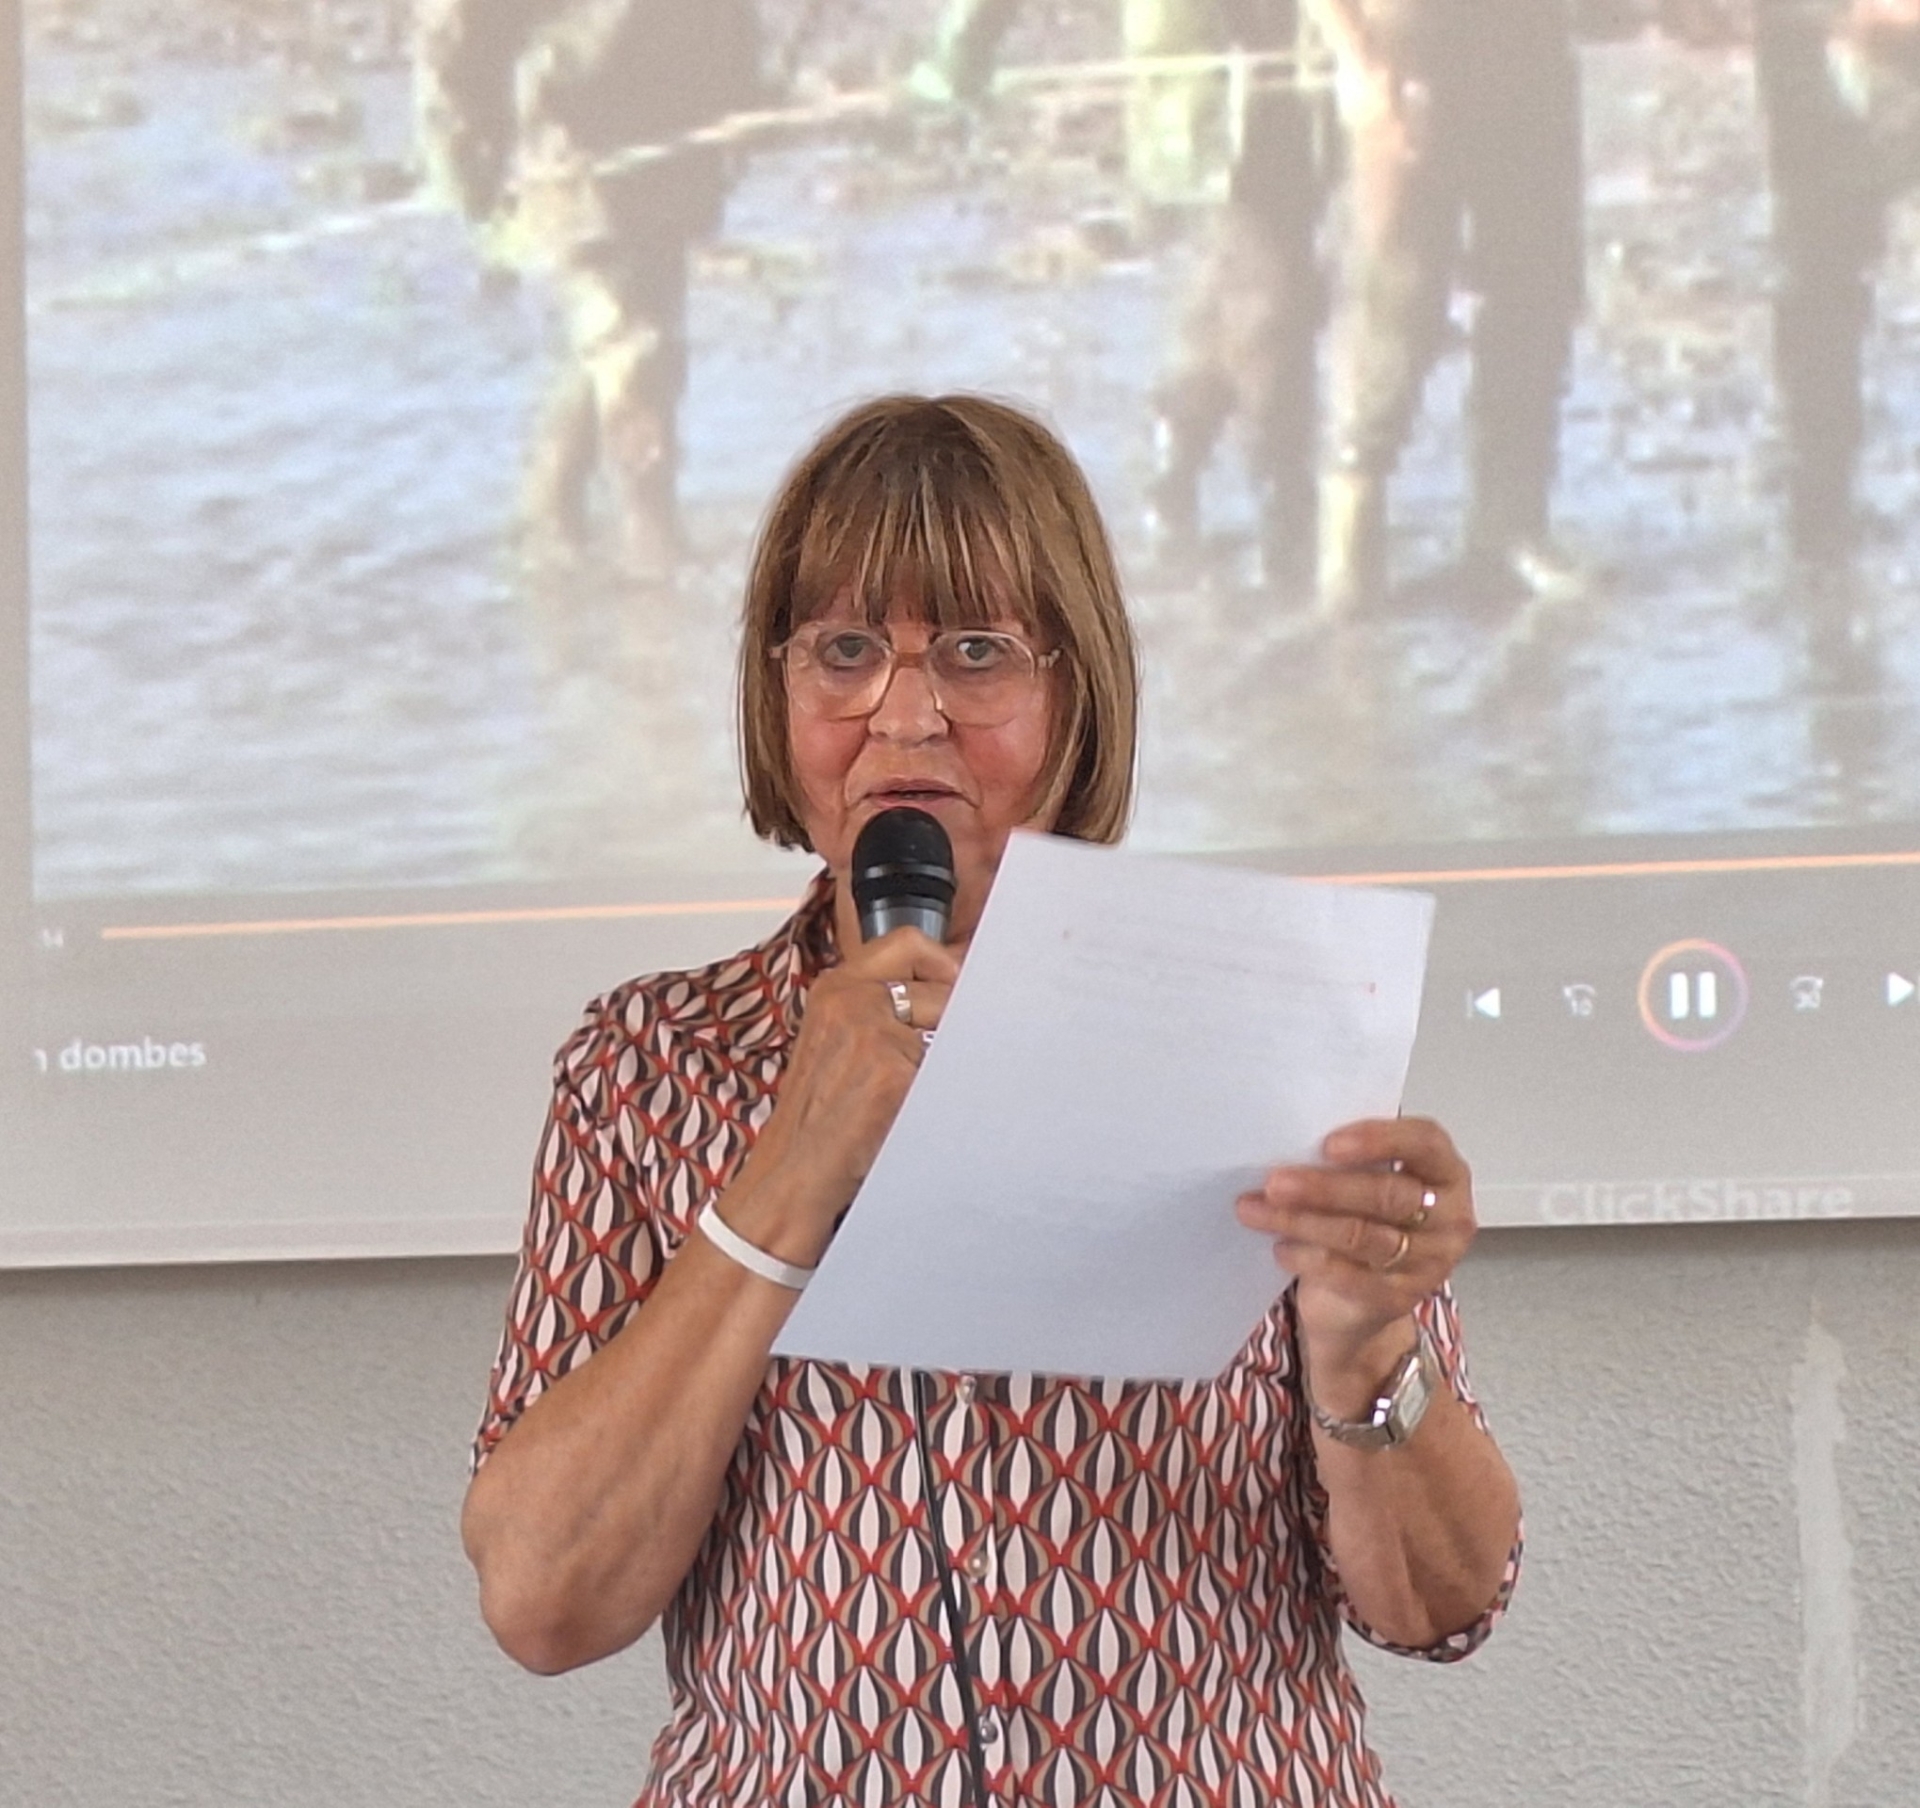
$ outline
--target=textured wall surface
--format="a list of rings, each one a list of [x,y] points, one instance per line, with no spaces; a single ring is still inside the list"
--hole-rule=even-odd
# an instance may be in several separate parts
[[[504,1294],[506,1264],[480,1261],[0,1276],[0,1801],[8,1808],[505,1808],[617,1808],[633,1799],[663,1694],[652,1646],[575,1677],[537,1681],[496,1655],[478,1623],[455,1529],[464,1458]],[[1478,1382],[1527,1490],[1531,1561],[1512,1619],[1479,1659],[1451,1670],[1366,1657],[1375,1735],[1404,1808],[1914,1808],[1920,1787],[1920,1223],[1489,1235],[1461,1279]]]
[[[1530,1562],[1511,1618],[1476,1661],[1443,1671],[1365,1662],[1377,1743],[1405,1808],[1680,1808],[1917,1808],[1920,1787],[1920,1414],[1900,1403],[1920,1386],[1920,1223],[1698,1231],[1506,1233],[1482,1239],[1461,1282],[1477,1379],[1525,1490]]]

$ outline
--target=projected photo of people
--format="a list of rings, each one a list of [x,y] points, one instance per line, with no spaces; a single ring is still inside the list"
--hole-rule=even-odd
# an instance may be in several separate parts
[[[1120,542],[1149,679],[1137,846],[1298,851],[1883,827],[1920,816],[1920,0],[899,0],[350,0],[25,0],[34,872],[39,897],[651,884],[661,875],[784,876],[742,820],[728,696],[745,556],[761,502],[818,426],[856,398],[896,389],[988,391],[1046,412],[1085,462]]]

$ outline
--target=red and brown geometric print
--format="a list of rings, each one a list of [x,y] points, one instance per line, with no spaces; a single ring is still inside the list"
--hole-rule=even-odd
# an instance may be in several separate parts
[[[943,1538],[964,1598],[993,1801],[1064,1808],[1390,1808],[1339,1637],[1348,1615],[1322,1540],[1323,1515],[1295,1354],[1290,1296],[1283,1295],[1224,1374],[1209,1384],[1126,1383],[1023,1376],[937,1376],[928,1414]],[[938,1609],[907,1377],[900,1371],[775,1358],[745,1428],[709,1535],[663,1622],[673,1712],[657,1740],[641,1808],[966,1807],[967,1732]],[[822,875],[791,920],[763,944],[704,970],[639,979],[596,1002],[557,1059],[555,1096],[537,1160],[530,1217],[475,1464],[549,1383],[589,1358],[637,1312],[706,1200],[725,1187],[769,1113],[811,980],[833,957],[830,883]],[[1452,1300],[1442,1293],[1422,1310],[1453,1385],[1471,1403]],[[1496,1603],[1478,1624],[1419,1656],[1446,1662],[1477,1647],[1504,1606],[1518,1566],[1516,1549]]]

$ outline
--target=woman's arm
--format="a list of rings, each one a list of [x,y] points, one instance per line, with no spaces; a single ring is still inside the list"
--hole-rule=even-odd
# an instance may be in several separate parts
[[[1362,1419],[1418,1336],[1417,1311],[1443,1288],[1475,1233],[1470,1174],[1443,1130],[1426,1120],[1400,1119],[1353,1125],[1327,1141],[1328,1168],[1276,1170],[1261,1193],[1240,1201],[1241,1220],[1274,1236],[1278,1259],[1296,1276],[1296,1328],[1310,1399],[1336,1420]],[[1350,1608],[1369,1629],[1396,1645],[1429,1650],[1481,1618],[1497,1597],[1519,1534],[1519,1491],[1498,1448],[1451,1386],[1442,1381],[1412,1437],[1400,1446],[1362,1451],[1314,1428],[1317,1473],[1327,1496],[1326,1540]]]
[[[1499,1449],[1444,1378],[1416,1430],[1404,1446],[1380,1450],[1357,1450],[1314,1429],[1317,1471],[1328,1501],[1325,1539],[1349,1606],[1366,1627],[1395,1645],[1426,1651],[1473,1626],[1497,1599],[1518,1536],[1519,1500],[1515,1481]],[[1315,1396],[1335,1418],[1364,1418],[1385,1379],[1416,1340],[1415,1323],[1407,1319],[1383,1339],[1378,1355],[1357,1360],[1348,1376],[1332,1377],[1308,1364]]]
[[[689,1238],[626,1327],[601,1350],[534,1400],[482,1464],[467,1493],[461,1532],[480,1580],[483,1615],[504,1650],[529,1668],[549,1674],[592,1661],[633,1643],[659,1617],[698,1553],[777,1335],[798,1295],[739,1267],[697,1234]],[[717,1209],[734,1231],[787,1262],[810,1267],[818,1261],[893,1120],[923,1053],[922,1036],[895,1019],[886,982],[908,981],[915,1026],[936,1025],[957,969],[953,954],[908,930],[870,944],[815,983],[777,1106]]]
[[[690,1236],[629,1324],[602,1349],[533,1402],[483,1463],[468,1490],[462,1518],[463,1541],[480,1579],[482,1614],[504,1651],[530,1669],[551,1674],[595,1660],[631,1644],[655,1622],[693,1561],[719,1499],[722,1480],[766,1371],[768,1353],[797,1296],[734,1265],[700,1236]],[[749,1237],[751,1189],[745,1174],[720,1203],[723,1214]]]

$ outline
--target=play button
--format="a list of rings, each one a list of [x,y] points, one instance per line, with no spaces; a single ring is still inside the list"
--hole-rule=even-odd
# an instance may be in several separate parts
[[[1499,1020],[1502,1013],[1502,994],[1498,986],[1475,992],[1470,990],[1468,999],[1469,1015],[1490,1020]]]
[[[1900,973],[1890,972],[1886,976],[1886,998],[1888,1006],[1899,1006],[1913,1000],[1920,989],[1920,983]]]

